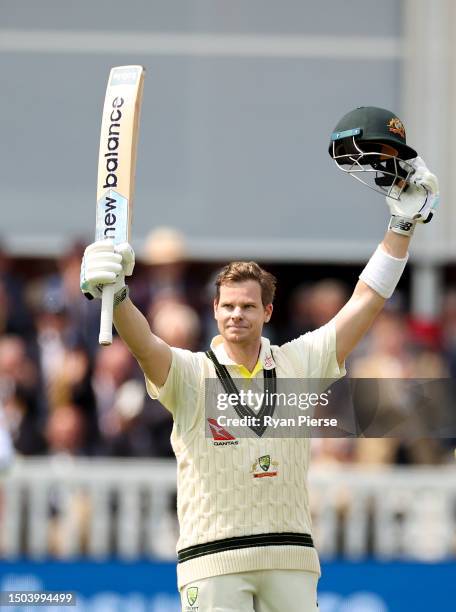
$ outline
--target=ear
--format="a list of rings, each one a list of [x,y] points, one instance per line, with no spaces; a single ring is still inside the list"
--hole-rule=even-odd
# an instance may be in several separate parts
[[[271,303],[265,307],[265,323],[269,322],[271,318],[273,310],[273,304]]]
[[[213,304],[214,314],[214,318],[217,319],[217,312],[218,302],[217,298],[214,298]]]

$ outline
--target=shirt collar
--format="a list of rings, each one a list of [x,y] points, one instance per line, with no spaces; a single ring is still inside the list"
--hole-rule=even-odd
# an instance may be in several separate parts
[[[224,345],[222,336],[218,335],[213,338],[210,347],[216,356],[220,364],[225,365],[239,366],[228,355]],[[276,366],[273,356],[271,352],[270,342],[268,338],[261,337],[261,347],[258,361],[261,365],[261,369],[269,370],[275,368]]]

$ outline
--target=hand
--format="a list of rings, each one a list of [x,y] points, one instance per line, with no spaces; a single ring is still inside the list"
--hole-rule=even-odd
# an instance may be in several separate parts
[[[415,170],[409,179],[409,183],[403,188],[402,184],[393,186],[390,196],[386,196],[386,201],[390,209],[392,217],[389,228],[398,233],[406,235],[412,235],[416,222],[427,223],[431,220],[439,202],[439,186],[437,177],[429,171],[423,160],[419,157],[407,162],[407,163],[412,166]]]
[[[89,299],[96,298],[101,298],[103,285],[115,283],[115,293],[118,293],[125,285],[125,276],[130,276],[133,272],[135,261],[135,254],[129,243],[123,243],[115,246],[111,240],[103,240],[94,242],[86,248],[82,261],[81,267],[80,286],[81,290]]]

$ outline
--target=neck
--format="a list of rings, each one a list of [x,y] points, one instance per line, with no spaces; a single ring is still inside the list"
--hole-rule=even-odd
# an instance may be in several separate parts
[[[237,364],[246,367],[251,373],[257,364],[261,346],[261,339],[258,339],[254,344],[242,345],[229,343],[224,338],[224,345],[227,355]]]

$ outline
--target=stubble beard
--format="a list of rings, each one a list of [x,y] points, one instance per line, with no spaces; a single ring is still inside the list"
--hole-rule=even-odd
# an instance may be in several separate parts
[[[244,333],[239,333],[238,330],[229,329],[224,331],[226,332],[223,335],[225,341],[232,344],[239,346],[248,346],[257,340],[256,334],[254,337],[252,328],[248,327],[242,329]],[[258,336],[261,337],[261,335]]]

